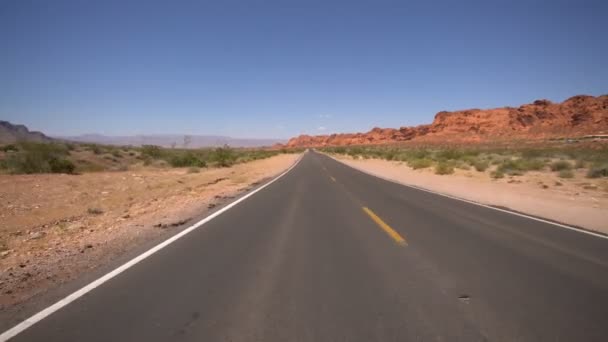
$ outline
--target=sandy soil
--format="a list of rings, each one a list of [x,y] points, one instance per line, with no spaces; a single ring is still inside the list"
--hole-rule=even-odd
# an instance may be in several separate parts
[[[77,175],[0,175],[0,309],[10,307],[48,289],[74,278],[81,273],[110,261],[139,243],[161,236],[192,220],[196,216],[283,171],[294,163],[299,155],[279,155],[274,157],[238,165],[228,168],[202,169],[197,174],[185,169],[160,169],[146,168],[121,172],[102,172]]]
[[[570,179],[563,179],[551,172],[529,172],[522,176],[514,176],[496,180],[489,177],[489,171],[484,172],[457,170],[453,175],[435,175],[432,168],[414,170],[403,163],[374,159],[359,159],[355,160],[348,156],[334,155],[333,157],[351,166],[371,174],[378,175],[405,184],[419,187],[485,204],[509,208],[521,212],[608,234],[608,180],[584,178],[584,171],[576,172],[575,177]]]

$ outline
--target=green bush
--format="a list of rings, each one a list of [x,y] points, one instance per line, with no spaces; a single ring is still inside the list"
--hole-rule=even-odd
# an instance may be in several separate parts
[[[523,175],[526,171],[537,170],[542,170],[546,164],[542,160],[536,159],[523,159],[511,159],[505,160],[498,166],[497,170],[505,174],[514,175]]]
[[[66,159],[53,158],[49,160],[50,171],[53,173],[62,173],[73,174],[75,170],[75,165],[71,161]]]
[[[427,168],[431,166],[432,166],[433,162],[432,160],[426,158],[423,158],[419,159],[414,159],[410,160],[407,162],[408,166],[416,170],[416,169],[420,169]]]
[[[17,152],[18,150],[17,146],[13,144],[9,144],[0,147],[0,151],[7,152]]]
[[[560,170],[558,175],[559,175],[560,178],[573,178],[574,176],[574,174],[572,170],[566,169],[562,169],[564,170]]]
[[[205,167],[207,166],[205,161],[201,159],[192,152],[188,151],[182,153],[178,153],[171,156],[168,161],[169,164],[174,167]]]
[[[102,153],[102,150],[100,146],[96,145],[90,145],[90,149],[94,154],[98,155]]]
[[[477,171],[482,172],[484,172],[489,166],[489,162],[485,160],[480,160],[478,159],[474,161],[473,165]]]
[[[463,152],[455,149],[445,149],[447,150],[442,150],[437,153],[436,155],[437,159],[444,160],[455,160],[460,158],[464,156]]]
[[[593,178],[608,177],[608,164],[602,164],[600,165],[595,165],[591,167],[588,171],[587,176],[589,178]]]
[[[236,160],[236,156],[234,152],[230,147],[226,145],[227,146],[216,148],[213,152],[212,156],[212,160],[216,162],[218,166],[223,167],[228,167],[234,164]]]
[[[437,164],[435,168],[435,174],[441,175],[445,175],[454,173],[454,168],[451,163],[441,162]]]
[[[63,144],[53,143],[22,142],[18,144],[18,152],[12,153],[6,157],[2,164],[3,168],[7,169],[10,173],[19,174],[50,173],[73,173],[75,168],[74,164],[64,158],[69,154],[67,147]]]
[[[570,170],[572,169],[572,165],[570,162],[562,160],[558,161],[556,161],[551,164],[550,166],[552,171],[557,171]]]
[[[496,170],[496,171],[491,172],[491,177],[495,179],[497,179],[504,178],[505,174],[501,171],[500,170]]]
[[[154,159],[160,159],[162,155],[162,151],[160,147],[155,145],[143,145],[141,148],[141,152],[142,156],[147,157]]]

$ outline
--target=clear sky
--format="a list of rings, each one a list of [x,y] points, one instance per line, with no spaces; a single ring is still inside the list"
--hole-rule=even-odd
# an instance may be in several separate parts
[[[302,133],[313,134],[370,130],[372,126],[395,127],[431,122],[436,111],[523,104],[543,97],[558,102],[577,94],[599,95],[608,93],[608,1],[382,1],[254,1],[120,1],[0,0],[0,118],[54,135],[97,133],[114,135],[152,133],[217,134],[244,137],[286,138]]]

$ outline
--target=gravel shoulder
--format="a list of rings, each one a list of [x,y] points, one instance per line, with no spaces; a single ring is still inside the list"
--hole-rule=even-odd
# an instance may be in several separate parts
[[[513,176],[500,179],[492,179],[484,172],[457,170],[453,175],[438,175],[433,173],[432,169],[424,169],[414,170],[403,163],[376,159],[356,159],[343,155],[333,155],[334,158],[354,168],[407,185],[411,185],[484,204],[508,208],[512,210],[603,233],[608,234],[608,184],[607,180],[584,178],[584,173],[576,174],[574,178],[564,179],[557,177],[554,173],[544,172],[529,172],[521,176]]]
[[[0,305],[2,311],[12,309],[30,300],[115,260],[137,247],[156,239],[171,235],[205,213],[277,175],[292,165],[300,155],[281,155],[228,167],[196,170],[167,168],[163,169],[145,167],[127,171],[86,173],[81,175],[0,175]]]

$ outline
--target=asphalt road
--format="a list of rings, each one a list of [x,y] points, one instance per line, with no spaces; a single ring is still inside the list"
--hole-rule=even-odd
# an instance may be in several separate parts
[[[219,216],[17,335],[15,341],[552,341],[608,341],[608,240],[398,185],[369,176],[312,151],[288,174]]]

